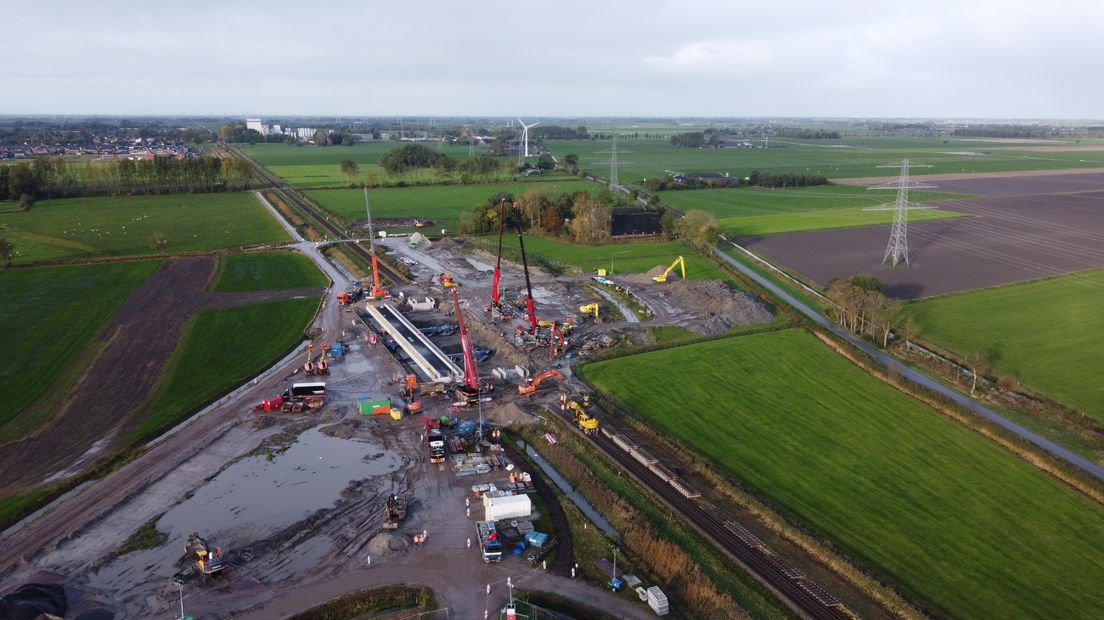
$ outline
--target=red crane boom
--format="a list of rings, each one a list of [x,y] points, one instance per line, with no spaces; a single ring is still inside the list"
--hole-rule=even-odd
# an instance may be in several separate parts
[[[537,329],[537,321],[531,284],[530,277],[527,265],[527,259],[525,251],[523,237],[522,220],[519,205],[515,202],[513,206],[515,213],[518,237],[527,289],[525,300],[527,315],[528,320],[530,324],[530,333],[535,333]]]
[[[491,302],[492,308],[499,308],[501,301],[500,292],[501,260],[503,241],[505,211],[504,206],[507,199],[503,198],[500,203],[499,208],[499,232],[497,258],[493,274],[493,279],[491,297]]]
[[[369,234],[369,240],[373,278],[373,286],[370,292],[370,297],[375,299],[390,297],[389,292],[381,288],[379,274],[378,261],[374,245],[374,232],[372,226],[368,193],[368,189],[365,185],[364,190],[364,194],[366,206],[366,211]]]
[[[463,353],[465,370],[464,387],[460,389],[470,398],[478,398],[480,387],[478,373],[472,341],[463,320],[458,294],[456,288],[452,288],[452,293]]]

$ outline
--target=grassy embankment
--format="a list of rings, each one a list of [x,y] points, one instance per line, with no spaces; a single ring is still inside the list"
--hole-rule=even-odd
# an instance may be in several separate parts
[[[795,330],[714,341],[597,363],[582,368],[582,376],[652,424],[715,462],[716,467],[813,531],[830,538],[836,546],[875,574],[887,579],[935,615],[966,617],[1096,617],[1104,613],[1104,605],[1095,593],[1104,576],[1104,512],[1101,507],[980,436],[876,380],[805,333]],[[671,415],[670,403],[679,403],[677,416]]]
[[[82,198],[40,201],[29,212],[0,214],[0,224],[6,227],[5,235],[15,247],[14,263],[211,251],[288,240],[287,234],[251,193],[226,193]]]

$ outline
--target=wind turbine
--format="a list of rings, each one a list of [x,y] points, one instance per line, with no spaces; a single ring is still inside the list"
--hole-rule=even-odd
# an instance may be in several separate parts
[[[528,145],[528,130],[533,127],[539,124],[539,121],[531,124],[527,125],[518,118],[517,119],[518,123],[522,126],[523,130],[522,135],[522,139],[524,147],[524,157],[529,157],[530,155]]]

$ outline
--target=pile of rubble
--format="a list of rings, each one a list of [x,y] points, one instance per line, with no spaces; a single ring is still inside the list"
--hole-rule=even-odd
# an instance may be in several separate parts
[[[736,325],[749,325],[769,322],[774,318],[773,314],[761,300],[749,293],[734,290],[725,282],[718,280],[699,281],[695,280],[682,280],[666,283],[665,290],[670,299],[681,307],[697,312],[700,320],[686,327],[695,332],[704,335],[721,335]]]

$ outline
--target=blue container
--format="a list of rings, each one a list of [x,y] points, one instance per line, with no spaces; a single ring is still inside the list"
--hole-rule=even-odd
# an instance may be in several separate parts
[[[334,357],[339,357],[343,355],[344,351],[343,344],[334,342],[331,346],[331,355]]]

